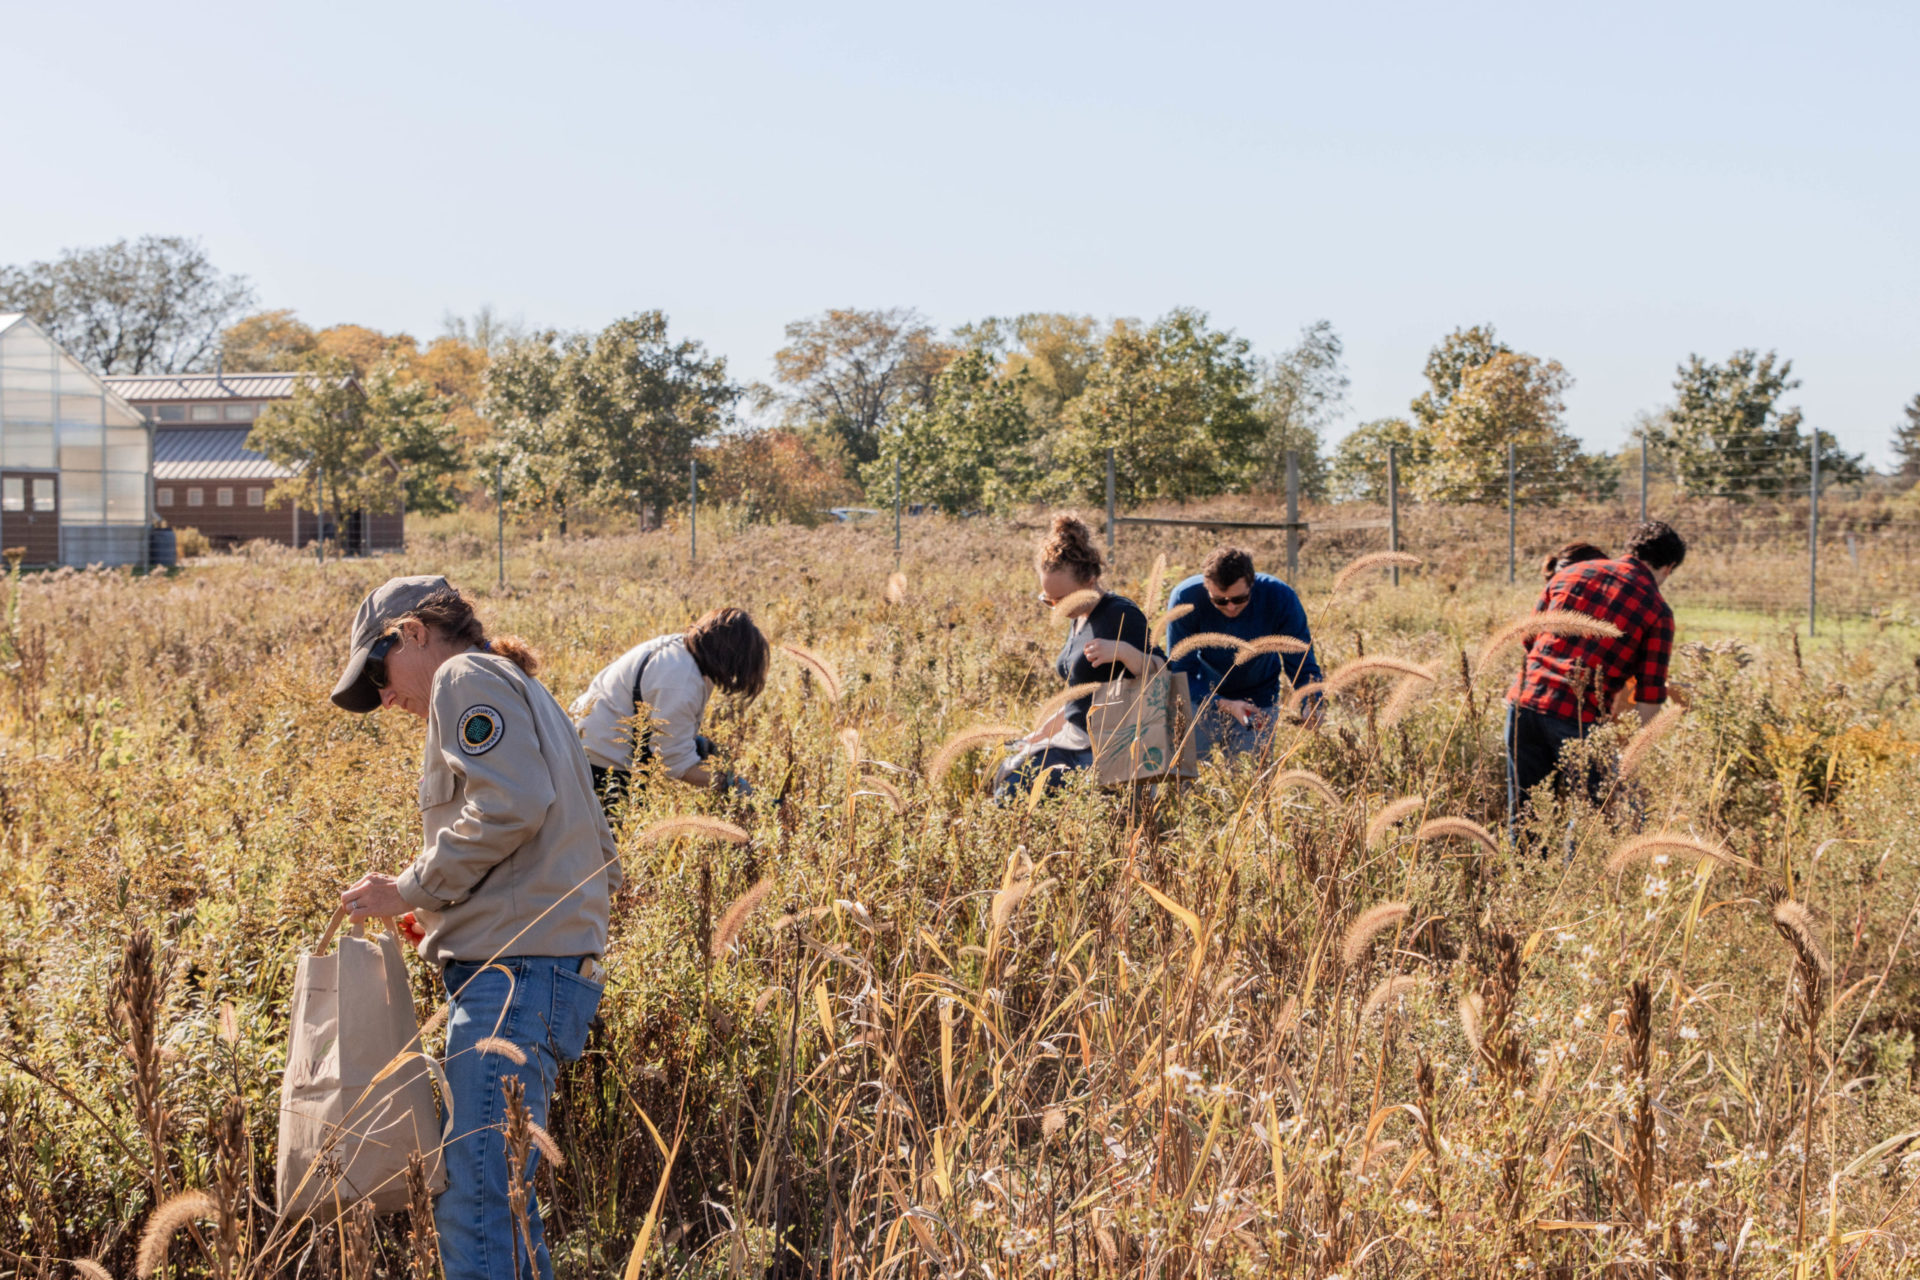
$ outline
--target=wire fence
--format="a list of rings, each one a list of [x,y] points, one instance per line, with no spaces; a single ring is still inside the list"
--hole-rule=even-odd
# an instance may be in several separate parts
[[[1681,608],[1757,614],[1780,626],[1816,633],[1823,620],[1920,621],[1920,505],[1862,482],[1824,482],[1809,451],[1751,449],[1738,484],[1702,485],[1656,453],[1643,454],[1644,466],[1615,466],[1606,474],[1584,473],[1563,456],[1515,446],[1462,483],[1436,484],[1431,474],[1409,485],[1397,456],[1388,457],[1386,492],[1373,502],[1313,503],[1299,494],[1296,467],[1287,493],[1226,498],[1206,505],[1205,520],[1161,506],[1122,513],[1108,490],[1108,545],[1125,561],[1165,553],[1174,564],[1193,564],[1218,542],[1232,541],[1253,551],[1262,567],[1308,585],[1323,585],[1340,566],[1369,551],[1396,549],[1422,557],[1426,572],[1455,583],[1506,580],[1517,589],[1541,586],[1545,558],[1568,541],[1588,541],[1619,555],[1631,526],[1644,518],[1666,520],[1688,541],[1689,555],[1669,594]]]

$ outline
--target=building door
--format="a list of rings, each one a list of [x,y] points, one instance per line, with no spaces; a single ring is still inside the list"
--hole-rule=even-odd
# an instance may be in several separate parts
[[[60,560],[58,474],[42,472],[0,472],[0,549],[10,555],[20,553],[23,564],[35,566],[57,565]]]

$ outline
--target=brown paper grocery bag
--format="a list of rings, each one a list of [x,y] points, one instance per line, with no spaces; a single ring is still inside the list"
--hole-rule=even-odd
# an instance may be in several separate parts
[[[1186,673],[1164,669],[1137,679],[1123,678],[1110,682],[1094,695],[1087,721],[1098,781],[1106,785],[1173,777],[1198,777],[1197,750],[1192,729],[1192,711]]]
[[[446,1179],[440,1152],[443,1131],[431,1083],[436,1078],[449,1098],[437,1065],[422,1052],[406,969],[393,921],[376,942],[356,925],[329,955],[328,947],[345,915],[337,912],[315,954],[299,957],[295,978],[288,1057],[281,1094],[276,1189],[281,1214],[328,1220],[339,1210],[368,1199],[380,1214],[407,1206],[406,1166],[416,1150],[428,1158],[430,1191],[444,1190]]]

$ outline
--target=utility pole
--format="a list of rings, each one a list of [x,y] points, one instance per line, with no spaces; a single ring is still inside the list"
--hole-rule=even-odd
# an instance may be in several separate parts
[[[894,490],[894,546],[897,570],[901,567],[901,520],[902,506],[901,483],[901,464],[896,456],[893,470]]]
[[[502,590],[505,584],[504,567],[504,509],[503,486],[503,464],[496,461],[496,507],[497,529],[498,585]]]
[[[1639,498],[1640,522],[1645,523],[1648,518],[1648,497],[1649,481],[1648,476],[1649,446],[1646,438],[1643,434],[1640,444],[1640,483]]]
[[[690,459],[689,467],[690,483],[689,534],[690,538],[690,570],[697,562],[697,459]]]

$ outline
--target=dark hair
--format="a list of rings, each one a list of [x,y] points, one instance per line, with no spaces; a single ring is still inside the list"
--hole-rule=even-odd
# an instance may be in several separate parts
[[[1543,577],[1550,578],[1573,564],[1594,560],[1601,560],[1609,558],[1605,550],[1594,544],[1582,541],[1571,541],[1547,556],[1542,567]]]
[[[1060,514],[1053,518],[1050,534],[1042,543],[1036,555],[1036,567],[1040,572],[1070,571],[1078,581],[1084,584],[1100,578],[1104,567],[1102,557],[1095,546],[1088,526],[1073,514]]]
[[[1662,521],[1649,521],[1635,525],[1626,539],[1625,554],[1644,563],[1654,569],[1677,567],[1684,561],[1687,551],[1686,542],[1671,526]]]
[[[1238,547],[1222,546],[1214,550],[1203,563],[1202,570],[1204,580],[1221,587],[1229,587],[1243,579],[1252,585],[1256,572],[1251,553]]]
[[[708,612],[685,633],[684,642],[702,674],[724,692],[754,698],[763,690],[768,670],[770,653],[767,640],[744,610],[732,607],[721,607]]]
[[[539,666],[539,657],[524,640],[516,636],[502,636],[489,639],[471,604],[455,589],[450,587],[434,593],[396,621],[394,625],[409,618],[417,620],[444,639],[489,651],[509,659],[529,676],[536,674]]]

